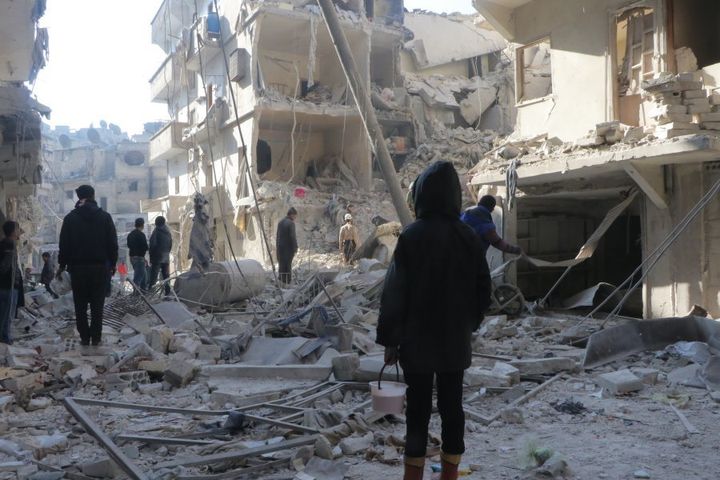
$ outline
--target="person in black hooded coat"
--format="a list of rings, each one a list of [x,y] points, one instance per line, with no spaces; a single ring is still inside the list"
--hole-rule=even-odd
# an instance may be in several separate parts
[[[385,347],[385,362],[390,366],[400,361],[407,385],[407,431],[405,465],[405,479],[421,479],[425,460],[434,379],[437,378],[438,406],[442,420],[442,441],[443,479],[456,478],[461,456],[464,452],[464,416],[462,404],[463,376],[472,359],[471,334],[479,328],[484,313],[490,304],[491,281],[482,243],[474,231],[460,220],[462,197],[460,182],[454,167],[449,162],[436,162],[425,170],[414,184],[413,197],[417,220],[406,228],[400,236],[385,282],[377,331],[377,343]]]

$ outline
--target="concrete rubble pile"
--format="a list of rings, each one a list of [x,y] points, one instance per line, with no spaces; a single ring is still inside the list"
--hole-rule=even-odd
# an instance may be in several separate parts
[[[373,412],[367,382],[377,379],[383,366],[383,350],[374,341],[386,264],[363,258],[353,270],[323,270],[301,267],[294,287],[282,290],[269,286],[261,294],[245,302],[203,308],[129,295],[112,300],[104,330],[104,347],[79,347],[72,323],[50,315],[15,324],[16,344],[0,348],[0,410],[0,478],[123,478],[135,469],[150,478],[205,478],[235,471],[261,478],[384,478],[393,468],[400,469],[404,444],[404,417]],[[542,316],[488,316],[475,336],[473,366],[465,373],[468,446],[491,442],[488,447],[469,450],[462,470],[500,479],[508,463],[532,478],[568,478],[571,471],[582,472],[584,478],[601,478],[602,464],[580,465],[573,454],[575,438],[590,426],[594,435],[605,435],[617,450],[634,442],[636,437],[676,442],[679,448],[703,449],[706,430],[720,410],[720,362],[715,321],[672,319],[674,328],[691,321],[703,322],[707,335],[649,349],[635,348],[604,359],[608,338],[629,337],[621,320],[610,322],[603,331],[598,320],[584,321],[571,313],[544,312]],[[434,464],[439,453],[439,418],[431,421],[430,454]],[[658,466],[643,463],[623,466],[626,477],[639,470],[662,476]],[[395,380],[395,372],[385,372],[384,380]],[[527,435],[541,430],[542,441]],[[112,313],[125,309],[121,321]],[[665,326],[653,329],[662,337]]]

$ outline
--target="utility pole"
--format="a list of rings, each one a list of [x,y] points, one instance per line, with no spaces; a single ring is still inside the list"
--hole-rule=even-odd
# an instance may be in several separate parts
[[[358,73],[358,69],[347,39],[341,25],[332,0],[316,0],[322,11],[325,22],[346,76],[349,81],[351,91],[357,106],[367,128],[367,132],[373,145],[385,181],[387,185],[400,221],[404,227],[413,222],[413,217],[408,206],[399,181],[396,175],[395,168],[384,138],[383,132],[376,115],[369,92],[363,80]]]

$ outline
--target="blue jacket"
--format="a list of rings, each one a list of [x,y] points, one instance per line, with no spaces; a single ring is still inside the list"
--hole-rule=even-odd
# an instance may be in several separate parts
[[[486,234],[492,231],[496,230],[490,211],[483,206],[478,205],[478,206],[468,209],[461,214],[461,221],[471,227],[480,238],[486,252],[490,245],[486,237]]]

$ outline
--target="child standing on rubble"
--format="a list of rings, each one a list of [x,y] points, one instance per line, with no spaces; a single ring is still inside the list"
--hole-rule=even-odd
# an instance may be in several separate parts
[[[341,228],[339,234],[339,246],[340,252],[344,259],[346,265],[351,263],[351,260],[360,242],[359,237],[358,229],[353,223],[353,216],[349,213],[344,216],[345,223]]]
[[[423,476],[434,385],[436,379],[439,411],[442,419],[442,480],[457,479],[461,456],[464,452],[464,415],[462,400],[464,371],[471,365],[471,333],[479,327],[483,312],[490,306],[491,281],[482,243],[472,230],[460,220],[462,199],[460,182],[452,163],[436,161],[417,180],[412,191],[417,220],[405,229],[400,236],[385,282],[377,331],[377,343],[385,347],[385,363],[392,366],[400,361],[407,386],[407,426],[404,480],[421,480]]]

